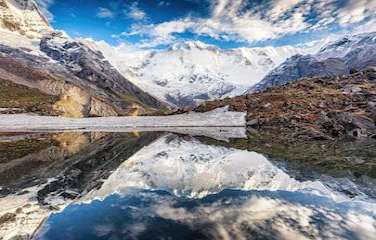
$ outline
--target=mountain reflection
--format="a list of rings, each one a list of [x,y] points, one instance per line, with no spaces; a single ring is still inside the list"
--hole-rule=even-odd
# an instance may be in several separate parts
[[[236,149],[229,146],[209,145],[194,137],[169,133],[152,132],[142,133],[68,133],[36,134],[1,138],[0,151],[2,157],[0,163],[0,236],[7,240],[16,237],[43,239],[270,239],[372,239],[376,234],[376,204],[373,194],[375,186],[364,186],[351,179],[325,175],[319,177],[315,174],[305,178],[294,169],[294,176],[283,164],[256,152]]]
[[[338,203],[324,197],[296,192],[276,191],[249,191],[227,190],[199,199],[193,199],[181,198],[162,191],[139,191],[131,190],[122,196],[112,195],[102,201],[97,200],[87,204],[73,205],[60,214],[54,215],[48,220],[43,229],[39,238],[44,239],[185,239],[327,239],[371,239],[376,235],[375,224],[375,205],[360,202],[350,203]]]
[[[131,187],[145,189],[155,189],[168,191],[178,196],[196,198],[204,197],[209,194],[217,193],[225,189],[258,190],[276,190],[312,192],[318,195],[328,196],[336,200],[344,200],[348,199],[347,193],[352,191],[356,195],[364,195],[350,182],[340,182],[347,185],[348,192],[345,193],[329,187],[331,182],[336,182],[336,179],[329,179],[325,182],[318,180],[312,181],[308,180],[297,181],[260,154],[253,152],[217,146],[208,146],[193,138],[169,134],[162,137],[139,151],[122,164],[118,168],[103,185],[101,189],[89,194],[89,198],[100,196],[104,197],[114,192],[121,194],[123,189]]]

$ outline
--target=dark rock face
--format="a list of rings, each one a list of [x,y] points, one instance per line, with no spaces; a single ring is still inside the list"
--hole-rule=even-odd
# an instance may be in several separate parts
[[[64,66],[72,73],[79,78],[92,84],[94,84],[97,88],[102,89],[112,98],[112,102],[122,109],[132,108],[135,104],[142,108],[151,108],[158,109],[163,108],[163,104],[153,97],[146,93],[126,79],[107,61],[104,58],[101,52],[94,51],[80,42],[71,41],[58,32],[55,32],[42,38],[40,45],[40,49],[50,57]],[[124,101],[124,99],[133,99],[133,101]]]
[[[370,66],[376,65],[376,33],[367,33],[369,34],[364,34],[343,38],[324,47],[316,55],[296,55],[288,59],[283,63],[268,74],[262,81],[251,88],[250,92],[262,91],[269,87],[278,86],[306,77],[326,77],[343,75],[352,72],[362,70]]]

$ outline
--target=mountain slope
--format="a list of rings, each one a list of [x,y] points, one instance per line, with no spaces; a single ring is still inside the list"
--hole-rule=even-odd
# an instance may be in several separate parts
[[[121,109],[140,108],[144,112],[151,108],[160,109],[164,106],[155,98],[146,93],[125,78],[105,60],[101,52],[96,52],[87,47],[82,43],[71,40],[63,35],[62,33],[53,33],[42,38],[40,45],[40,50],[50,57],[64,66],[73,74],[85,82],[95,85],[96,88],[104,90],[107,95],[111,98],[112,104]]]
[[[103,52],[105,57],[128,79],[146,91],[170,104],[177,107],[190,106],[209,99],[215,99],[238,95],[242,93],[252,85],[256,83],[266,75],[268,71],[279,64],[288,57],[298,53],[306,53],[307,50],[300,48],[286,47],[244,48],[225,50],[200,42],[187,42],[174,44],[169,49],[149,52],[143,51],[134,51],[133,55],[122,54],[129,49],[115,48],[111,47],[104,43],[84,40],[84,42]]]
[[[365,67],[376,65],[376,32],[368,33],[345,37],[331,43],[323,47],[317,54],[311,55],[296,55],[288,59],[279,66],[266,75],[261,82],[250,88],[250,91],[262,91],[268,87],[277,86],[305,77],[324,76],[336,76],[344,74],[349,74],[351,70],[361,70],[367,68]]]
[[[0,107],[0,114],[34,112],[42,114],[57,115],[58,111],[54,111],[53,106],[59,99],[55,96],[49,95],[44,93],[37,89],[30,88],[26,86],[14,83],[0,78]]]
[[[13,25],[20,27],[16,29],[11,28],[6,24],[0,24],[0,63],[0,78],[9,81],[31,88],[36,88],[46,94],[57,97],[59,100],[53,105],[54,111],[59,112],[65,116],[77,117],[145,114],[165,109],[164,104],[139,88],[125,78],[105,60],[100,52],[92,50],[83,44],[72,39],[60,32],[55,32],[47,23],[34,1],[8,0],[1,0],[0,5],[0,22],[5,23],[12,21]],[[52,111],[37,112],[43,114],[48,114]],[[0,89],[0,95],[5,90]]]

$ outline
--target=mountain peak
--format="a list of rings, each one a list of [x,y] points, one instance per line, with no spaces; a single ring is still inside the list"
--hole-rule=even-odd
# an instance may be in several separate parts
[[[43,15],[35,1],[31,0],[0,0],[0,29],[3,30],[14,32],[24,35],[30,38],[40,38],[45,33],[51,31],[47,18]]]
[[[174,51],[179,50],[188,50],[197,49],[202,50],[207,49],[214,50],[218,50],[218,48],[216,46],[204,43],[200,41],[186,41],[184,42],[180,42],[173,44],[170,48],[170,50]]]

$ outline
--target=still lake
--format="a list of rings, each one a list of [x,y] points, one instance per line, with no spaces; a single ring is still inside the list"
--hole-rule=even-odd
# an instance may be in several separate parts
[[[79,133],[65,132],[61,133],[12,133],[0,135],[0,239],[151,239],[376,239],[376,155],[374,142],[341,143],[335,146],[323,143],[300,146],[288,146],[269,144],[253,138],[233,139],[229,142],[217,140],[206,136],[160,132],[104,133],[99,132]]]

